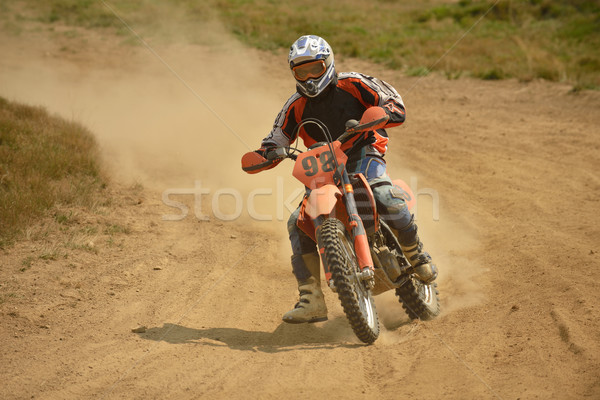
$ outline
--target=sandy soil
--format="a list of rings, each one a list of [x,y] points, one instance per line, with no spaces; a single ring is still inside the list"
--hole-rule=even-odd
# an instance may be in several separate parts
[[[282,54],[261,53],[221,37],[212,45],[151,45],[164,63],[144,48],[120,44],[121,38],[67,29],[24,31],[20,36],[0,35],[0,96],[39,105],[88,125],[96,134],[111,176],[112,203],[92,211],[58,208],[70,220],[61,226],[51,217],[29,230],[29,238],[0,254],[0,397],[5,399],[156,398],[278,398],[561,399],[600,398],[600,331],[598,297],[600,277],[600,92],[570,93],[569,86],[539,82],[447,80],[440,77],[410,78],[368,63],[338,57],[339,70],[358,70],[387,80],[403,95],[407,107],[408,123],[392,130],[388,160],[392,176],[406,179],[419,194],[418,221],[422,238],[440,267],[439,287],[444,312],[436,321],[411,323],[391,293],[376,298],[383,329],[376,344],[364,347],[354,336],[333,293],[326,292],[330,321],[313,325],[288,326],[279,319],[297,300],[284,225],[300,185],[291,178],[291,162],[258,176],[246,176],[239,168],[239,157],[267,134],[276,115],[294,87]],[[165,196],[189,208],[184,218],[180,206],[163,202]]]

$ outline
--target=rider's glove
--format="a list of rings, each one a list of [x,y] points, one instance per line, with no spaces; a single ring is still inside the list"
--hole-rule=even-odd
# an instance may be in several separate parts
[[[273,151],[273,148],[268,148],[262,147],[259,149],[254,151],[266,159],[267,157],[267,153]]]

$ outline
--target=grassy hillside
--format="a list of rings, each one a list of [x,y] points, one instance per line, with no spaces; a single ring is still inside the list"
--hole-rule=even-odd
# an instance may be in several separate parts
[[[245,41],[257,47],[266,48],[286,47],[301,34],[314,33],[324,36],[337,52],[378,62],[395,69],[400,69],[411,75],[427,74],[430,68],[452,78],[465,74],[488,79],[515,77],[524,80],[536,78],[569,82],[585,87],[599,87],[600,81],[600,1],[560,0],[498,1],[486,0],[436,1],[432,0],[419,2],[383,0],[375,1],[350,0],[325,3],[315,0],[300,2],[285,0],[276,2],[265,0],[219,0],[218,6],[222,16],[232,31]],[[439,58],[465,35],[444,58]]]
[[[104,184],[98,160],[97,145],[92,135],[80,125],[49,115],[44,109],[7,101],[0,97],[0,249],[22,234],[24,230],[56,205],[71,205],[91,207],[98,201],[106,201],[102,191]],[[56,214],[57,222],[61,222],[67,216]]]
[[[424,0],[417,2],[406,0],[347,0],[336,2],[278,0],[209,0],[203,1],[181,0],[124,0],[108,2],[128,23],[145,36],[168,41],[173,27],[192,41],[201,41],[196,27],[211,18],[219,17],[228,28],[244,42],[263,49],[287,48],[299,35],[311,33],[325,37],[339,54],[368,59],[402,71],[409,75],[423,75],[436,71],[452,79],[467,75],[488,79],[518,78],[525,81],[537,78],[570,83],[579,88],[600,88],[600,0]],[[131,35],[102,2],[94,0],[20,0],[9,3],[0,3],[4,16],[4,27],[18,32],[22,21],[32,19],[50,24],[65,24],[97,29],[113,29],[124,35]]]

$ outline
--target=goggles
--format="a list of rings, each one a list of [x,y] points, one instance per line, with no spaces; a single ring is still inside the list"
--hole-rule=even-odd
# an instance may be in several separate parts
[[[318,78],[324,74],[326,70],[326,66],[324,60],[316,60],[308,62],[296,66],[292,68],[293,73],[297,81],[303,82],[311,78]]]

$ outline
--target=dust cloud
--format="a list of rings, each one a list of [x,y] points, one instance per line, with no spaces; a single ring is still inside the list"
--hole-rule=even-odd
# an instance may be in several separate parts
[[[95,53],[93,43],[106,40],[88,33],[89,48],[81,51],[75,61],[60,51],[60,43],[43,42],[27,48],[20,47],[6,38],[0,40],[8,55],[0,65],[0,94],[9,99],[42,106],[66,118],[80,122],[92,130],[101,146],[104,161],[113,179],[126,184],[140,183],[158,196],[169,194],[169,200],[188,204],[190,211],[186,218],[197,218],[201,215],[216,219],[233,220],[275,232],[282,239],[286,236],[285,221],[300,199],[302,185],[291,177],[292,162],[286,160],[275,169],[256,175],[247,175],[240,169],[240,158],[246,152],[258,148],[261,139],[267,135],[278,112],[295,87],[286,65],[284,52],[276,56],[244,47],[215,23],[210,23],[203,46],[179,40],[177,45],[155,45],[151,51],[142,46],[126,47],[116,42],[113,52]],[[419,196],[419,205],[422,211],[418,217],[421,237],[441,269],[439,281],[444,285],[443,299],[446,312],[480,302],[483,296],[478,290],[477,278],[481,271],[475,260],[469,259],[469,248],[475,248],[478,242],[448,215],[441,214],[439,221],[433,220],[427,196]],[[180,209],[165,204],[161,211],[163,217],[181,218]],[[287,265],[289,250],[287,240],[281,240],[281,261]],[[409,182],[412,172],[397,174],[391,169],[392,176]],[[203,189],[200,201],[191,194]]]
[[[392,150],[388,163],[390,176],[394,179],[402,179],[410,186],[417,200],[415,208],[411,210],[415,216],[415,220],[418,226],[418,234],[424,245],[424,250],[429,252],[438,268],[439,275],[436,281],[440,290],[440,299],[442,306],[442,316],[457,310],[481,304],[486,298],[482,288],[486,278],[485,274],[486,268],[480,263],[480,241],[474,229],[471,229],[468,223],[452,213],[447,206],[448,194],[439,191],[415,171],[403,167],[400,157]],[[399,306],[395,297],[385,293],[377,299],[382,306],[377,310],[392,308]],[[384,312],[383,320],[388,320],[393,325],[399,323],[394,315]]]
[[[186,193],[197,187],[207,193],[202,205],[204,215],[218,214],[233,219],[286,220],[293,200],[286,201],[301,186],[291,178],[291,163],[281,165],[278,170],[250,177],[239,168],[242,154],[259,147],[261,139],[267,135],[280,108],[295,88],[282,55],[280,65],[269,65],[261,60],[259,52],[244,47],[228,35],[215,23],[211,23],[204,45],[187,44],[180,41],[175,45],[152,47],[152,52],[143,46],[126,49],[115,49],[114,54],[95,54],[92,48],[85,52],[87,68],[82,68],[80,59],[75,63],[50,44],[38,49],[13,48],[13,57],[3,62],[0,81],[2,95],[10,99],[43,106],[62,116],[82,123],[92,130],[101,146],[105,163],[116,180],[126,183],[137,183],[160,192]],[[185,202],[192,196],[172,195],[173,199]],[[178,213],[177,209],[165,208],[165,214]],[[3,47],[10,46],[6,37]],[[91,37],[88,42],[102,39]]]

